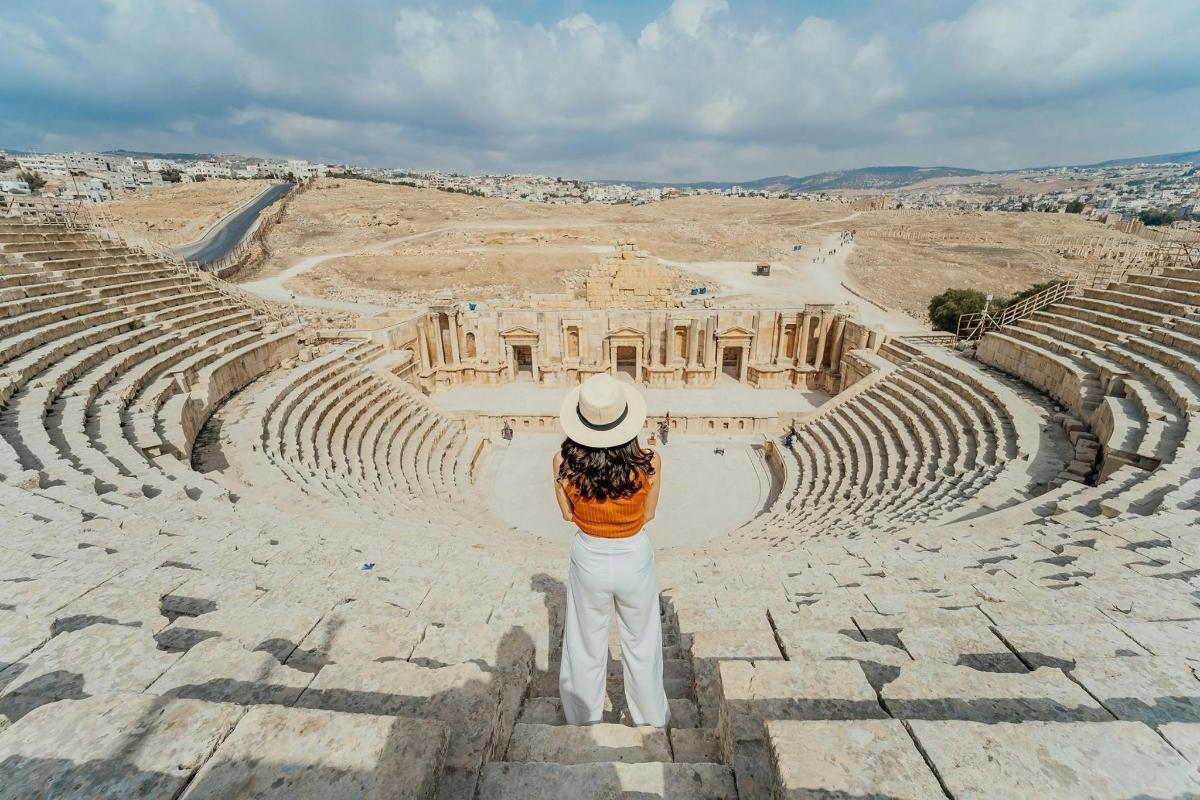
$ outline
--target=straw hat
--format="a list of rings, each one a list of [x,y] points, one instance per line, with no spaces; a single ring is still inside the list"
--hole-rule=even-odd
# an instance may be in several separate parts
[[[567,394],[560,411],[560,422],[568,437],[581,445],[596,448],[606,448],[622,445],[635,438],[644,427],[646,416],[646,406],[644,398],[632,384],[618,381],[608,374],[602,373],[591,377]]]

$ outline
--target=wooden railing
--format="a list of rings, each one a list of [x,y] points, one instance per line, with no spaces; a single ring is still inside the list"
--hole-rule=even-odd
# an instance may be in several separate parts
[[[1013,323],[1045,307],[1063,300],[1079,292],[1082,287],[1080,279],[1071,278],[1054,284],[1039,292],[994,312],[987,310],[971,314],[959,315],[957,336],[960,341],[972,341],[981,337],[987,332],[996,330]]]

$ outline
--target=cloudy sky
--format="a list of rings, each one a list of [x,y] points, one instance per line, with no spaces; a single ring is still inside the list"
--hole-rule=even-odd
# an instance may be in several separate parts
[[[391,0],[41,0],[0,3],[0,148],[233,152],[376,165],[663,180],[739,179],[885,164],[951,165],[995,169],[1200,149],[1200,3],[1195,0],[844,0],[824,3],[805,0],[444,0],[426,3]]]

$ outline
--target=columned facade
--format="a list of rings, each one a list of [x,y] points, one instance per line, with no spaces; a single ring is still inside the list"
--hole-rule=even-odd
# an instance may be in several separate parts
[[[433,305],[427,311],[378,333],[394,348],[410,348],[417,356],[418,382],[428,389],[441,385],[522,381],[569,387],[600,371],[652,387],[707,387],[726,379],[766,388],[823,388],[836,384],[843,353],[865,346],[876,350],[884,340],[847,316],[841,308],[826,306],[750,310],[722,309],[596,310],[575,308],[560,310],[469,310],[450,302]]]

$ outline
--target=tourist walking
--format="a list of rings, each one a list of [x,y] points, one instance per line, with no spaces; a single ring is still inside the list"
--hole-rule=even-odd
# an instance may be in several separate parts
[[[501,434],[503,440],[512,442],[513,437],[513,429],[510,424],[508,419],[506,418],[503,423]]]
[[[657,453],[641,448],[638,437],[646,422],[646,402],[635,387],[599,373],[568,393],[559,414],[566,437],[553,462],[556,497],[564,519],[578,527],[571,549],[559,687],[566,723],[578,725],[601,722],[606,694],[609,631],[615,606],[622,652],[625,697],[633,724],[666,727],[670,714],[664,687],[661,618],[653,547],[643,526],[655,517],[661,482],[661,461]]]

